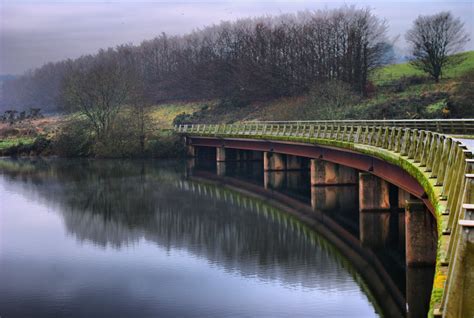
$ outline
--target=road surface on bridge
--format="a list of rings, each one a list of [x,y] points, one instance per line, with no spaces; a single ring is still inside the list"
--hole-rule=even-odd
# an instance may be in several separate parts
[[[474,139],[459,139],[459,141],[461,141],[468,149],[469,150],[474,153]]]

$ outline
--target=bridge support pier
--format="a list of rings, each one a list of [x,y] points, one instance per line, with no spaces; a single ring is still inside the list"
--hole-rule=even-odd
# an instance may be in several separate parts
[[[357,203],[355,199],[357,198],[357,187],[353,186],[312,186],[311,189],[311,204],[313,211],[322,212],[337,213],[340,209],[344,209],[357,208]]]
[[[217,162],[225,162],[226,160],[226,149],[222,147],[218,147],[220,148],[216,148],[216,158]]]
[[[217,149],[216,147],[216,174],[219,176],[225,176],[226,170],[226,162],[225,164],[226,158],[226,149],[222,147],[218,147]]]
[[[406,262],[407,266],[434,266],[436,261],[437,237],[436,222],[424,204],[421,200],[409,200],[406,204],[405,212],[406,240]]]
[[[264,188],[267,189],[278,189],[282,187],[285,179],[285,173],[282,171],[265,171],[264,174]]]
[[[406,191],[400,188],[398,188],[398,246],[400,250],[404,250],[405,248],[405,226],[406,228],[405,221],[405,214],[406,202],[411,199],[411,194]]]
[[[329,162],[317,159],[311,159],[310,163],[311,179],[311,185],[338,185],[357,184],[357,171],[354,169]]]
[[[407,315],[408,318],[425,317],[429,310],[431,290],[430,286],[432,286],[435,269],[433,265],[430,267],[406,267],[406,293]]]
[[[194,145],[187,144],[186,147],[186,153],[187,157],[196,157],[197,155],[196,147],[192,146]]]
[[[279,171],[286,170],[286,162],[285,157],[284,155],[272,152],[264,152],[263,157],[264,167],[264,171]]]
[[[363,246],[374,248],[384,247],[388,241],[390,228],[390,216],[389,183],[382,179],[369,173],[359,173],[359,213],[360,241]]]

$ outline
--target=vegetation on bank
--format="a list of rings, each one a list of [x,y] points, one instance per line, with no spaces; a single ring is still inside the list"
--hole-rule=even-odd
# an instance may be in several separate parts
[[[188,123],[229,123],[252,120],[298,120],[424,118],[474,117],[474,51],[455,55],[468,39],[461,21],[447,12],[417,18],[406,36],[414,58],[409,63],[382,67],[390,62],[393,49],[387,38],[387,25],[369,10],[345,6],[339,9],[248,19],[208,27],[185,36],[170,37],[164,34],[139,46],[123,45],[73,60],[47,64],[21,77],[3,82],[4,95],[0,104],[31,108],[29,112],[9,109],[1,116],[0,137],[0,155],[23,155],[34,154],[67,156],[122,157],[149,157],[178,156],[183,153],[183,145],[171,129],[174,125]],[[54,120],[41,117],[39,107],[50,107],[65,114]]]
[[[12,125],[7,122],[0,124],[0,155],[29,155],[34,154],[68,156],[123,157],[176,157],[184,153],[182,142],[171,130],[174,124],[185,123],[230,123],[248,120],[295,120],[303,118],[308,119],[369,119],[474,117],[474,52],[463,53],[468,57],[453,74],[436,83],[425,76],[400,76],[393,81],[392,70],[407,70],[408,64],[391,65],[386,67],[390,71],[380,72],[387,75],[379,84],[375,85],[373,94],[365,98],[352,92],[339,83],[329,83],[314,90],[309,94],[293,97],[286,97],[268,101],[254,102],[244,106],[232,105],[232,100],[211,100],[187,102],[171,102],[150,106],[146,110],[146,135],[143,152],[139,147],[140,139],[137,133],[137,120],[131,120],[130,109],[125,108],[121,110],[116,124],[112,130],[107,144],[94,144],[94,135],[88,123],[79,115],[49,116],[38,119],[16,122]],[[338,99],[332,100],[333,95]]]
[[[382,68],[378,76],[379,80],[368,97],[364,97],[350,90],[345,83],[337,82],[329,82],[316,86],[307,94],[294,97],[288,97],[272,100],[255,102],[243,107],[224,107],[219,101],[211,102],[202,102],[201,109],[190,111],[185,111],[175,119],[175,124],[186,123],[229,123],[247,120],[291,120],[378,119],[463,118],[474,117],[474,59],[474,51],[463,53],[466,57],[465,61],[437,83],[425,75],[413,75],[415,71],[408,63],[392,65]],[[405,70],[409,70],[406,76],[402,75]]]

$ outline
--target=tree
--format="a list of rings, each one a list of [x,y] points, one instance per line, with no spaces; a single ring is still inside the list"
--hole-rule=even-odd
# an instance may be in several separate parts
[[[98,139],[103,140],[113,123],[121,107],[127,102],[133,83],[127,75],[127,69],[118,63],[113,53],[109,55],[95,58],[91,65],[83,66],[71,71],[65,82],[63,89],[63,98],[69,109],[75,112],[76,111],[85,116],[90,122]]]
[[[469,41],[469,37],[464,29],[464,25],[459,18],[454,18],[450,12],[441,12],[434,15],[420,16],[415,20],[413,26],[406,34],[406,39],[411,46],[411,53],[413,57],[411,64],[416,68],[430,74],[436,82],[438,82],[445,68],[451,66],[461,63],[463,59],[459,56],[451,56],[455,53],[459,52],[463,47],[465,43]]]

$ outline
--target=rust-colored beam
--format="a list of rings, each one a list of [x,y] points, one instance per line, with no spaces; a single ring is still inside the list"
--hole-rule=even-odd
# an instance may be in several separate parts
[[[400,167],[371,156],[346,149],[301,143],[252,139],[225,138],[209,137],[197,137],[189,136],[188,143],[194,146],[207,147],[219,147],[267,152],[273,152],[310,158],[315,158],[331,162],[353,168],[362,171],[369,172],[389,182],[410,193],[424,202],[430,211],[434,214],[434,206],[430,203],[422,186],[407,172]]]

